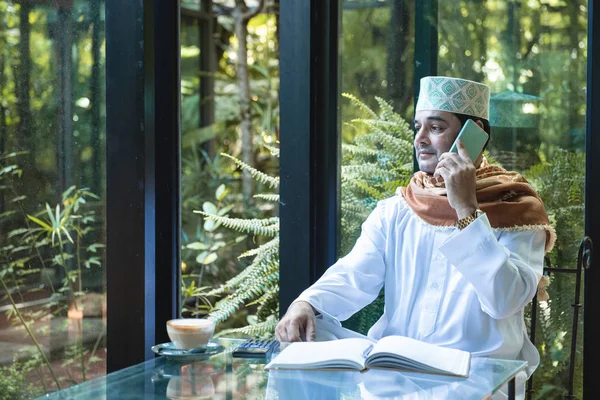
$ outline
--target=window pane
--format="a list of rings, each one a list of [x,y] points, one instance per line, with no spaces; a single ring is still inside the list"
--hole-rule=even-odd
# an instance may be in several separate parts
[[[53,3],[57,6],[44,6],[47,2],[0,1],[0,309],[0,363],[0,398],[31,398],[105,374],[105,328],[106,324],[104,235],[105,151],[104,3],[100,0]]]
[[[491,87],[491,114],[492,138],[489,149],[491,157],[507,169],[521,172],[538,189],[558,236],[557,243],[549,258],[554,267],[576,268],[578,245],[583,236],[584,218],[583,200],[585,172],[585,143],[587,43],[587,0],[552,5],[545,2],[486,1],[467,1],[440,2],[438,69],[440,75],[456,76],[483,82]],[[541,355],[541,363],[534,375],[535,390],[538,394],[544,385],[550,390],[544,397],[561,397],[568,386],[568,382],[575,288],[575,278],[570,274],[550,274],[549,301],[540,303],[537,322],[536,343]],[[575,385],[575,397],[581,397],[583,350],[583,320],[579,318]]]
[[[183,11],[181,31],[182,127],[182,268],[183,317],[206,317],[210,312],[218,322],[217,331],[232,328],[244,328],[238,334],[260,336],[272,334],[278,306],[278,224],[277,220],[278,166],[278,94],[279,82],[276,16],[266,7],[243,27],[236,28],[234,18],[225,9],[219,17],[200,19]],[[242,162],[262,173],[253,175],[243,171]],[[259,3],[247,1],[248,7],[256,7]],[[219,2],[233,8],[236,2]],[[245,32],[243,38],[235,35],[240,31]],[[242,257],[243,252],[258,249]],[[225,284],[238,275],[240,279]],[[218,219],[205,218],[211,214]],[[239,50],[244,45],[246,52]]]
[[[436,14],[416,16],[416,1],[394,0],[388,2],[344,0],[342,32],[340,42],[342,92],[351,94],[374,111],[375,116],[351,99],[341,98],[343,146],[342,181],[342,231],[340,257],[351,249],[360,233],[360,226],[379,199],[394,196],[394,189],[408,177],[398,171],[413,162],[406,152],[392,149],[384,142],[374,142],[369,134],[386,132],[390,125],[375,125],[370,121],[352,122],[357,118],[385,121],[392,118],[384,103],[378,104],[376,96],[391,104],[395,113],[405,121],[413,119],[415,50],[429,50],[436,55],[437,70],[431,74],[469,79],[485,83],[491,87],[490,121],[492,136],[487,155],[489,161],[501,164],[504,168],[522,173],[534,186],[542,198],[552,224],[557,230],[558,240],[547,261],[554,267],[576,268],[578,244],[583,235],[585,144],[587,41],[587,0],[568,2],[483,0],[441,1]],[[538,315],[536,344],[543,360],[534,377],[536,394],[545,387],[547,397],[561,397],[567,388],[570,347],[574,333],[572,327],[575,280],[570,274],[551,273],[548,291],[551,300],[540,302]],[[346,322],[347,326],[365,333],[381,315],[383,302],[381,296],[375,303]],[[582,320],[580,316],[578,330],[575,395],[581,396],[582,370]],[[427,40],[423,32],[414,32],[415,17],[422,17],[437,29],[437,43]],[[528,325],[530,311],[528,307],[526,319]]]
[[[379,128],[368,122],[359,122],[355,119],[374,119],[365,106],[377,114],[386,113],[393,119],[411,121],[413,117],[414,99],[413,80],[414,68],[414,0],[388,2],[366,1],[343,1],[342,28],[340,47],[342,96],[340,100],[342,125],[342,211],[340,256],[347,254],[353,246],[360,234],[362,224],[379,200],[393,196],[396,187],[406,183],[412,172],[413,157],[412,142],[412,132],[408,126],[399,131],[407,140],[398,148],[381,146],[373,136]],[[383,310],[383,298],[381,294],[372,304],[344,323],[347,327],[365,333],[377,321]]]

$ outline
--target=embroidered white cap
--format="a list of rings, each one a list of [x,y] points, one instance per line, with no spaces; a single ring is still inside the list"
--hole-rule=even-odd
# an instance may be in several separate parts
[[[435,110],[463,114],[489,120],[490,88],[484,84],[468,80],[456,78],[439,76],[423,77],[420,82],[420,90],[417,104],[416,111],[425,110]]]

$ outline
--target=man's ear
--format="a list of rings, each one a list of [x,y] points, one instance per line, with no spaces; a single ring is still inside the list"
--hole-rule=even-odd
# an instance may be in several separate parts
[[[482,129],[484,129],[484,125],[482,121],[478,119],[478,120],[475,121],[476,124]]]

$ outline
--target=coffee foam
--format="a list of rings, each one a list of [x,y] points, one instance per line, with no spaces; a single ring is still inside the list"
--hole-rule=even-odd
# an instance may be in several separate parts
[[[179,319],[177,320],[173,320],[169,321],[169,324],[174,327],[187,327],[194,328],[198,327],[199,328],[212,326],[213,322],[209,320],[203,319]]]

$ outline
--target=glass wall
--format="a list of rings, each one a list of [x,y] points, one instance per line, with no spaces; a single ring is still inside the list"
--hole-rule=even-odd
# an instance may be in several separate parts
[[[276,5],[268,1],[262,9],[257,1],[235,2],[233,1],[195,1],[202,6],[202,12],[193,12],[189,2],[182,2],[181,51],[182,105],[182,275],[183,317],[204,317],[209,315],[218,322],[217,333],[237,328],[236,333],[253,336],[272,335],[278,313],[278,180],[279,65]],[[247,18],[235,19],[232,13],[245,13]]]
[[[0,398],[31,398],[105,374],[105,329],[106,323],[104,249],[105,137],[104,4],[102,0],[39,2],[0,1],[0,311]]]
[[[576,268],[578,243],[583,236],[583,214],[587,39],[587,0],[568,2],[533,0],[455,0],[440,2],[433,24],[437,29],[439,43],[431,49],[437,56],[437,74],[480,81],[490,85],[492,92],[490,121],[493,133],[487,157],[507,169],[519,171],[532,183],[541,196],[558,235],[558,242],[547,260],[553,267]],[[414,31],[415,1],[395,0],[385,2],[345,0],[340,48],[342,92],[353,95],[377,114],[372,116],[352,98],[342,97],[341,104],[343,126],[342,205],[342,232],[340,256],[349,250],[360,232],[360,224],[379,199],[392,196],[396,187],[406,181],[412,171],[412,133],[410,129],[414,105],[414,50],[432,43],[421,42]],[[541,364],[533,377],[538,398],[557,398],[563,396],[568,380],[568,368],[575,285],[573,274],[550,273],[549,300],[540,303],[536,343],[542,358]],[[380,297],[370,308],[354,317],[346,324],[358,330],[367,330],[382,312],[382,301]],[[396,147],[374,140],[371,134],[380,128],[371,121],[351,122],[356,118],[398,122],[399,128],[383,130],[395,138]],[[578,330],[575,388],[577,395],[581,396],[582,372],[582,326]],[[395,112],[390,112],[384,103],[389,103]]]

